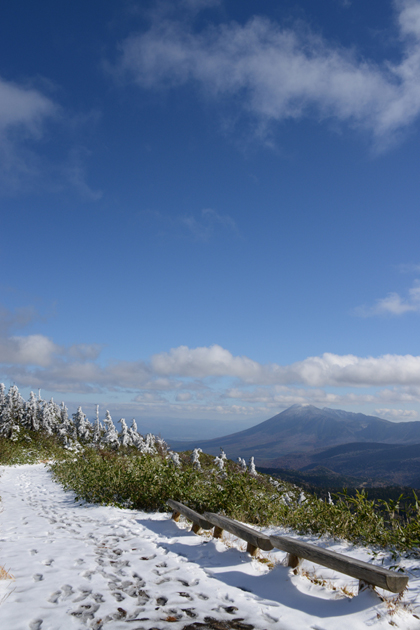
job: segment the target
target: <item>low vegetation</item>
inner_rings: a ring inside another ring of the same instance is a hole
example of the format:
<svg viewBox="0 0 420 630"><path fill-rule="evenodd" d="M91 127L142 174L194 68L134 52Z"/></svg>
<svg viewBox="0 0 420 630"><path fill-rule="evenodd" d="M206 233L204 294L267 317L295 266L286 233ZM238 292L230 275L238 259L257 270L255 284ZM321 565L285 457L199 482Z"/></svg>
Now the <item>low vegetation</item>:
<svg viewBox="0 0 420 630"><path fill-rule="evenodd" d="M135 423L128 430L125 422L121 422L121 432L117 433L108 412L103 426L98 417L94 426L90 424L80 409L69 419L64 406L58 407L53 401L45 402L32 396L27 404L20 398L16 388L12 388L0 401L0 464L32 463L49 460L53 476L65 489L74 490L77 498L92 502L146 510L167 510L166 501L170 498L182 502L198 512L209 511L217 512L248 523L263 526L285 526L303 534L324 534L358 543L376 545L397 552L409 551L418 553L420 544L420 507L415 492L410 503L403 496L393 499L370 499L364 490L350 494L345 491L322 498L286 481L257 473L252 458L248 469L244 459L236 463L228 460L223 452L217 457L204 454L198 449L179 454L169 451L164 441L150 434L144 437L138 433Z"/></svg>
<svg viewBox="0 0 420 630"><path fill-rule="evenodd" d="M206 510L225 514L238 520L257 525L278 525L291 528L302 534L325 534L357 543L372 544L399 552L417 549L420 544L420 507L416 498L408 514L400 515L398 501L381 501L369 500L365 491L356 492L356 496L350 496L344 491L324 501L286 482L276 481L264 475L252 475L241 466L228 460L222 471L214 464L215 458L208 455L200 455L201 468L193 465L190 451L180 454L178 466L164 455L139 455L134 452L116 453L86 448L82 455L58 461L51 466L54 476L65 488L74 490L79 498L89 501L147 510L167 510L166 502L170 497L201 513Z"/></svg>

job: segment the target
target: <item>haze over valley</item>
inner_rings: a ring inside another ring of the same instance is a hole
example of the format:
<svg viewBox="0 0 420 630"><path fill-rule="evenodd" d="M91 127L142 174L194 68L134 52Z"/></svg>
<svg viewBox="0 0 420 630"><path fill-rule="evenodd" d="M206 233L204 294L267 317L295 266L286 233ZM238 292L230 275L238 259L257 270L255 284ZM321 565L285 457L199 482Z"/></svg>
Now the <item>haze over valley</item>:
<svg viewBox="0 0 420 630"><path fill-rule="evenodd" d="M187 442L169 441L178 451L200 446L207 453L218 455L221 446L231 459L254 456L257 466L264 468L289 468L305 472L315 471L322 467L339 474L391 485L407 485L416 488L420 487L420 421L395 423L373 416L327 408L319 409L311 405L293 405L288 409L253 427L240 432L210 440Z"/></svg>

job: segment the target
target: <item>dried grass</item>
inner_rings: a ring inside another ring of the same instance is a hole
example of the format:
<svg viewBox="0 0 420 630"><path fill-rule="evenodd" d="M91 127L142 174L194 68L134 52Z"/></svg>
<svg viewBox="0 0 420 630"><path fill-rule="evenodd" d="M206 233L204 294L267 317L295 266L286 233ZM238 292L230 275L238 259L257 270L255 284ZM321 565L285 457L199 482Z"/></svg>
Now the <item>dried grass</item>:
<svg viewBox="0 0 420 630"><path fill-rule="evenodd" d="M0 581L1 579L8 580L13 580L15 579L13 575L8 572L4 567L0 565Z"/></svg>

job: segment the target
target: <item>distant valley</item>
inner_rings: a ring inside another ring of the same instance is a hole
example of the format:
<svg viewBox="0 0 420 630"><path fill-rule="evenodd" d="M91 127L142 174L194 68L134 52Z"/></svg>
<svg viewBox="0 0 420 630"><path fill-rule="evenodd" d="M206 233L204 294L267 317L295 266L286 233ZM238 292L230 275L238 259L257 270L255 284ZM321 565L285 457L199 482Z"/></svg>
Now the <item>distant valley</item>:
<svg viewBox="0 0 420 630"><path fill-rule="evenodd" d="M171 446L176 450L185 450L198 447L211 454L218 454L222 446L230 459L254 456L257 466L267 468L284 468L309 473L311 477L318 470L345 478L354 478L374 484L403 485L420 488L420 422L410 422L394 423L377 417L326 408L320 409L313 406L294 405L288 409L261 423L246 430L211 440L188 442L171 441Z"/></svg>

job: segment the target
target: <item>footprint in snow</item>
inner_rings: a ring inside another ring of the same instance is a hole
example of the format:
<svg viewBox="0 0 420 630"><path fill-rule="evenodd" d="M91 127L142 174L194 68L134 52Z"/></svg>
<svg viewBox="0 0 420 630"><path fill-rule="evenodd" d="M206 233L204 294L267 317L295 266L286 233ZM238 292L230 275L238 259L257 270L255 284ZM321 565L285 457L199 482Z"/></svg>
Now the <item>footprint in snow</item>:
<svg viewBox="0 0 420 630"><path fill-rule="evenodd" d="M119 591L115 591L113 592L112 593L113 597L119 602L123 601L125 598Z"/></svg>
<svg viewBox="0 0 420 630"><path fill-rule="evenodd" d="M74 594L74 591L71 585L66 584L61 587L61 591L63 592L63 597L66 598L67 598Z"/></svg>
<svg viewBox="0 0 420 630"><path fill-rule="evenodd" d="M52 565L54 561L54 559L48 559L43 561L42 560L42 564L44 564L46 566L52 566Z"/></svg>
<svg viewBox="0 0 420 630"><path fill-rule="evenodd" d="M33 580L37 582L42 581L44 578L42 574L34 574L33 576Z"/></svg>
<svg viewBox="0 0 420 630"><path fill-rule="evenodd" d="M99 604L92 604L88 603L80 606L76 611L72 611L70 614L75 617L79 618L85 622L90 619L93 619L95 614L99 608Z"/></svg>
<svg viewBox="0 0 420 630"><path fill-rule="evenodd" d="M50 598L47 600L51 603L56 604L59 602L62 591L59 590L51 594Z"/></svg>
<svg viewBox="0 0 420 630"><path fill-rule="evenodd" d="M88 597L91 593L93 591L84 589L79 589L80 592L81 590L81 594L79 596L72 600L74 603L77 602L82 601Z"/></svg>
<svg viewBox="0 0 420 630"><path fill-rule="evenodd" d="M29 625L30 630L40 630L43 623L43 620L41 619L37 619L30 622Z"/></svg>

